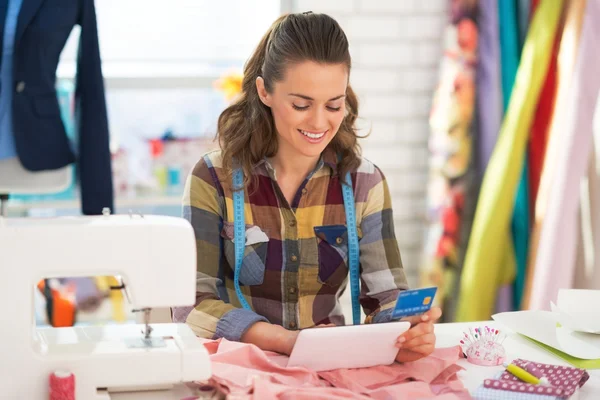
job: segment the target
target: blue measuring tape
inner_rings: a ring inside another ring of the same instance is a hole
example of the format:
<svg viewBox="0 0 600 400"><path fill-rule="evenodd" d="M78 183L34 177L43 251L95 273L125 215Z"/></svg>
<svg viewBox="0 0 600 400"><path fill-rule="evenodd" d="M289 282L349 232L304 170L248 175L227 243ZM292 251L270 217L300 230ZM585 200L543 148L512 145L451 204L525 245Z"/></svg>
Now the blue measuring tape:
<svg viewBox="0 0 600 400"><path fill-rule="evenodd" d="M349 172L345 175L345 184L342 184L342 189L344 205L346 216L347 231L348 235L349 268L351 291L353 322L354 326L360 324L360 306L359 302L360 288L359 265L359 247L356 222L354 196L352 186L351 176Z"/></svg>
<svg viewBox="0 0 600 400"><path fill-rule="evenodd" d="M245 248L245 238L246 234L245 223L244 200L243 179L243 171L239 168L234 170L233 179L234 190L233 195L234 219L234 235L235 257L234 282L234 287L238 298L243 308L250 309L249 305L241 291L239 281L239 277L244 256Z"/></svg>
<svg viewBox="0 0 600 400"><path fill-rule="evenodd" d="M352 303L353 324L356 325L360 324L360 306L359 302L360 288L359 265L359 247L357 231L354 197L350 173L346 173L345 184L342 184L342 191L345 211L348 236L348 257ZM239 277L244 256L245 246L245 222L244 205L243 172L239 168L234 170L233 177L234 192L233 192L234 226L235 261L234 280L234 287L239 300L244 309L250 309L249 305L241 291L239 283Z"/></svg>

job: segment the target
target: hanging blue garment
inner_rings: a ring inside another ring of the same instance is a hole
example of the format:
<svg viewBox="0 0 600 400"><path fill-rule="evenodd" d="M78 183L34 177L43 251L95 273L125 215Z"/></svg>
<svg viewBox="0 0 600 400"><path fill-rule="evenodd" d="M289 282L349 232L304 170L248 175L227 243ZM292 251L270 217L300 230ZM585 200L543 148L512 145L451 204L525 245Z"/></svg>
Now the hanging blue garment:
<svg viewBox="0 0 600 400"><path fill-rule="evenodd" d="M501 75L504 112L507 109L510 99L520 59L519 30L517 11L517 3L514 1L499 1L498 5L501 63ZM521 188L524 182L520 182L517 191L511 225L512 247L513 245L516 260L515 261L517 272L520 268L520 255L516 252L523 249L520 245L523 241L522 236L522 211L521 202L523 198ZM498 312L511 311L514 307L514 290L510 286L500 291L500 295L498 299ZM525 157L523 165L527 166L527 160ZM525 190L527 186L525 181Z"/></svg>
<svg viewBox="0 0 600 400"><path fill-rule="evenodd" d="M3 9L0 5L0 17L6 12L5 22L3 34L2 50L0 64L0 160L16 157L16 149L14 141L12 122L12 105L13 83L13 55L15 38L18 19L19 14L23 0L8 0L8 7Z"/></svg>
<svg viewBox="0 0 600 400"><path fill-rule="evenodd" d="M529 158L528 151L526 151L523 165L523 169L517 192L511 225L516 262L516 271L515 282L513 288L513 304L515 309L520 309L521 301L524 291L529 245L530 223L529 219L530 215L529 208ZM531 0L518 0L519 47L519 54L521 53L523 44L529 27L530 14L531 10Z"/></svg>

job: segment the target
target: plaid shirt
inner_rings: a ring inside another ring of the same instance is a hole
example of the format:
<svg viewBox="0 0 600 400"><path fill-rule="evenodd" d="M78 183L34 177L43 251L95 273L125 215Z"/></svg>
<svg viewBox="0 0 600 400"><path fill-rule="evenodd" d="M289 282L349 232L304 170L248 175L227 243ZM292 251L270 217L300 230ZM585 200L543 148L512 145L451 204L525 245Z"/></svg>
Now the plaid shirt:
<svg viewBox="0 0 600 400"><path fill-rule="evenodd" d="M265 159L253 168L258 180L257 187L245 190L246 247L240 277L240 287L253 310L243 309L236 295L233 282L235 261L234 253L233 204L230 182L226 182L220 150L208 154L199 161L188 178L184 198L184 216L192 223L197 241L198 266L196 306L173 309L173 320L187 323L198 336L239 340L244 332L257 321L266 321L294 330L330 323L345 325L344 318L339 298L348 285L348 257L346 221L340 180L336 175L336 155L326 151L313 172L304 180L290 206L279 188L273 168ZM360 250L361 284L360 302L369 322L385 322L391 320L391 312L399 291L408 288L394 231L390 193L382 171L364 158L359 168L351 173L353 183Z"/></svg>

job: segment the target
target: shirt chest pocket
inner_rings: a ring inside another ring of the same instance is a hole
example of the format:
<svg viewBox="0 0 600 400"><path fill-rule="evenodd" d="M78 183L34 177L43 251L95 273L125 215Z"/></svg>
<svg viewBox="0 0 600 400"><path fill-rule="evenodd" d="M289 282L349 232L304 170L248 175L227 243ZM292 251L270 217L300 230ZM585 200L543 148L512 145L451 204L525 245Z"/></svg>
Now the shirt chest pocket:
<svg viewBox="0 0 600 400"><path fill-rule="evenodd" d="M341 285L347 277L349 271L348 266L348 233L346 225L326 225L324 226L315 226L314 231L317 238L318 258L319 267L318 272L318 278L319 282L325 285L335 287Z"/></svg>
<svg viewBox="0 0 600 400"><path fill-rule="evenodd" d="M246 226L244 254L239 277L240 284L246 286L261 285L264 281L264 277L266 268L268 244L269 240L268 236L257 226ZM234 228L234 224L229 222L225 222L222 229L221 234L223 239L224 254L233 272L235 269L235 245L234 241L235 237Z"/></svg>

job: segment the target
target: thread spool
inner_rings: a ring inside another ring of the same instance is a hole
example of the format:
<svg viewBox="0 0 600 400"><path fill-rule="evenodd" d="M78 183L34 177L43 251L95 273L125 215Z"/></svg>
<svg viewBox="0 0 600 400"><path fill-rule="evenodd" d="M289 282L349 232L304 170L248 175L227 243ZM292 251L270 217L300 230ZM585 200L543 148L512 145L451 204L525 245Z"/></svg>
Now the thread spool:
<svg viewBox="0 0 600 400"><path fill-rule="evenodd" d="M71 372L62 370L58 370L51 374L49 378L49 400L75 400L75 376Z"/></svg>

